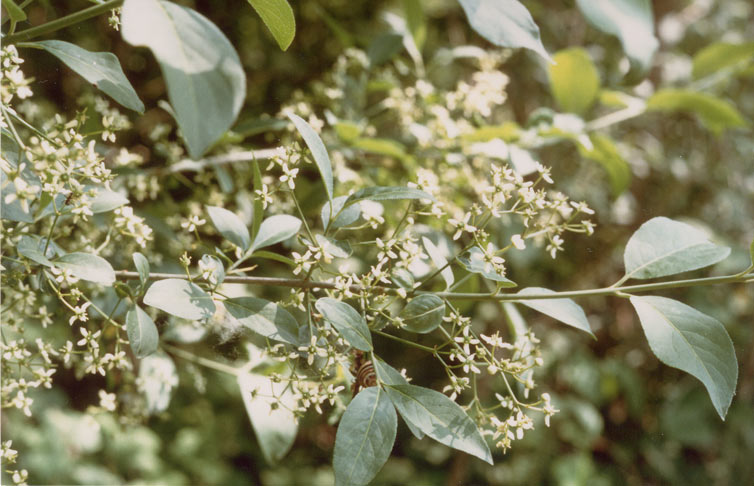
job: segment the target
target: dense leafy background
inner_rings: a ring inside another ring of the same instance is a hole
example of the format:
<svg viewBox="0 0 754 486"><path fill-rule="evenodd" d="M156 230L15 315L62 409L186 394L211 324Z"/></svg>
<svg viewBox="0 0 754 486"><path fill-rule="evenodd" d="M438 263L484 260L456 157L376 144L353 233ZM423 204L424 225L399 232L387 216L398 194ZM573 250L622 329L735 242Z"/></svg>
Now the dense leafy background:
<svg viewBox="0 0 754 486"><path fill-rule="evenodd" d="M628 300L595 298L581 300L597 338L596 342L573 330L552 326L548 317L525 313L544 345L546 369L538 380L553 393L560 411L549 430L541 423L494 466L426 440L418 441L401 425L393 454L374 484L736 484L754 476L754 329L751 325L754 303L749 286L670 291L665 296L681 300L722 321L733 339L740 368L738 391L725 422L720 421L703 388L691 377L660 364L647 348L642 330ZM60 370L55 390L37 395L38 421L25 425L12 410L3 414L3 428L17 437L21 463L39 483L111 484L133 481L154 484L331 484L335 426L312 416L305 420L290 454L277 467L266 464L231 376L181 367L182 383L166 412L142 425L102 423L102 440L89 440L95 427L82 413L102 384L97 377L80 381ZM590 238L570 238L565 254L553 262L534 253L510 262L510 273L526 272L526 285L563 290L610 285L622 275L622 246L641 223L655 216L703 220L735 252L716 272L746 267L754 217L754 143L748 130L713 133L691 115L656 112L622 123L610 131L634 174L629 189L617 199L601 166L582 159L574 143L558 142L537 150L542 162L551 166L559 188L576 199L585 199L596 210L600 229ZM311 82L322 78L348 42L364 48L388 30L379 15L387 9L401 12L401 2L324 0L291 3L298 23L294 41L284 53L246 1L208 1L182 2L206 15L227 35L238 52L247 74L247 96L241 120L275 112L298 90L309 91ZM687 86L691 79L691 56L719 39L735 42L754 39L754 7L746 0L691 2L677 0L653 2L661 46L647 80L658 87ZM621 42L590 27L572 1L525 1L540 29L543 42L551 54L567 47L584 46L595 61L604 88L624 89ZM149 126L168 117L155 103L167 96L157 62L146 51L129 46L100 18L55 36L91 50L114 52L147 108L125 145L146 144ZM533 52L516 51L503 67L509 77L509 118L523 125L538 107L560 108L550 93L547 68ZM68 111L88 85L45 53L32 52L23 70L36 79L35 93L46 98L50 110ZM423 1L428 22L424 51L426 59L441 46L488 43L471 31L460 4L447 0ZM192 199L200 201L206 184L218 184L213 177L185 182L172 179L145 214L158 232L156 244L175 260L183 249L168 229L161 230L158 221ZM707 92L732 102L748 120L754 120L754 72L750 69L741 76L719 78L706 87ZM413 368L415 379L438 390L444 383L422 359L375 338L374 345L391 365ZM33 25L89 5L76 2L35 2L27 12ZM464 311L493 326L503 320L496 307L481 305ZM265 147L278 141L275 131L246 138L245 144ZM208 342L215 351L233 358L233 342L214 336ZM237 184L251 184L249 169L232 169ZM589 119L596 109L585 103L574 105ZM404 184L403 180L389 180L391 171L381 174L383 185ZM124 254L114 267L130 268L130 256ZM204 379L207 392L200 393L190 384ZM322 187L317 173L311 172L311 186ZM160 156L154 156L147 166L161 167ZM313 195L312 209L325 200ZM336 36L333 24L346 31Z"/></svg>

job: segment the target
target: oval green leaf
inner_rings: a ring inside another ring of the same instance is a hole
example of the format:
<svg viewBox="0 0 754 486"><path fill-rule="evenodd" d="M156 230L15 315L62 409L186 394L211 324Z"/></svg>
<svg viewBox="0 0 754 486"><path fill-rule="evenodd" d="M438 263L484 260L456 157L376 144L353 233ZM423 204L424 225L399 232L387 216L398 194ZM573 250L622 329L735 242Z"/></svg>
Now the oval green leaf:
<svg viewBox="0 0 754 486"><path fill-rule="evenodd" d="M143 289L148 280L150 271L150 265L147 259L140 252L135 252L132 257L135 266L139 275L139 280Z"/></svg>
<svg viewBox="0 0 754 486"><path fill-rule="evenodd" d="M381 382L387 385L407 385L408 381L394 368L378 358L374 363L375 370ZM420 440L424 438L425 434L410 422L404 421L411 432L416 438Z"/></svg>
<svg viewBox="0 0 754 486"><path fill-rule="evenodd" d="M27 17L24 11L12 0L2 0L2 5L6 10L10 19L14 22L19 22L26 21Z"/></svg>
<svg viewBox="0 0 754 486"><path fill-rule="evenodd" d="M490 42L500 47L525 48L532 50L549 62L553 62L542 43L539 29L526 7L517 0L459 0L473 29Z"/></svg>
<svg viewBox="0 0 754 486"><path fill-rule="evenodd" d="M210 206L206 206L208 213L213 224L218 231L228 240L245 251L249 248L251 242L249 233L247 228L243 222L235 213L220 207Z"/></svg>
<svg viewBox="0 0 754 486"><path fill-rule="evenodd" d="M143 300L145 304L154 307L181 318L195 320L207 319L215 313L216 307L210 295L195 284L186 280L176 279L167 279L154 282L147 291Z"/></svg>
<svg viewBox="0 0 754 486"><path fill-rule="evenodd" d="M571 299L565 298L557 298L555 299L522 299L517 302L553 318L568 325L585 332L594 337L583 309L575 302ZM521 296L543 294L555 294L555 292L549 289L536 287L528 287L515 294Z"/></svg>
<svg viewBox="0 0 754 486"><path fill-rule="evenodd" d="M269 377L255 374L247 374L241 373L237 380L244 404L260 448L265 459L270 464L276 464L286 455L292 446L298 430L298 420L292 411L296 408L297 401L287 381L272 381ZM253 391L257 393L252 396Z"/></svg>
<svg viewBox="0 0 754 486"><path fill-rule="evenodd" d="M384 465L390 455L395 441L397 429L397 417L395 409L384 391L377 387L369 387L364 389L353 399L344 412L337 430L333 461L336 486L362 486L368 484Z"/></svg>
<svg viewBox="0 0 754 486"><path fill-rule="evenodd" d="M553 57L554 63L549 66L550 88L557 103L565 111L582 115L590 108L599 95L600 85L600 78L597 70L587 51L581 48L572 48L557 52Z"/></svg>
<svg viewBox="0 0 754 486"><path fill-rule="evenodd" d="M411 423L428 436L443 444L470 454L492 464L492 457L488 446L477 426L460 406L443 394L433 390L413 385L386 385L385 389L389 397L405 421Z"/></svg>
<svg viewBox="0 0 754 486"><path fill-rule="evenodd" d="M428 333L436 329L442 322L445 312L445 302L434 294L422 294L411 300L401 311L399 316L403 321L405 330L417 333Z"/></svg>
<svg viewBox="0 0 754 486"><path fill-rule="evenodd" d="M91 209L94 214L97 214L111 211L129 203L128 198L117 192L107 190L99 188L96 196L91 201Z"/></svg>
<svg viewBox="0 0 754 486"><path fill-rule="evenodd" d="M289 117L304 140L311 153L318 168L324 183L328 199L332 202L334 189L333 184L333 176L330 158L325 146L321 139L314 129L304 120L295 114L291 113Z"/></svg>
<svg viewBox="0 0 754 486"><path fill-rule="evenodd" d="M36 236L22 235L16 246L16 249L19 254L37 263L52 268L53 264L44 253L45 240ZM52 257L53 255L49 248L48 251L48 256Z"/></svg>
<svg viewBox="0 0 754 486"><path fill-rule="evenodd" d="M347 304L331 298L319 298L315 304L316 308L324 317L342 336L346 341L350 343L353 347L362 351L372 351L373 349L370 331L365 320L354 308Z"/></svg>
<svg viewBox="0 0 754 486"><path fill-rule="evenodd" d="M157 350L159 342L159 336L157 328L150 316L137 305L133 305L126 314L126 329L129 341L132 349L137 358L143 358L153 353Z"/></svg>
<svg viewBox="0 0 754 486"><path fill-rule="evenodd" d="M228 313L252 331L262 336L294 345L300 344L298 331L299 325L295 318L284 308L272 302L263 299L252 297L229 298L223 302Z"/></svg>
<svg viewBox="0 0 754 486"><path fill-rule="evenodd" d="M281 49L285 52L294 39L296 27L294 14L289 4L286 0L248 0L251 5L263 21L275 39Z"/></svg>
<svg viewBox="0 0 754 486"><path fill-rule="evenodd" d="M717 135L730 128L748 127L749 123L734 106L727 101L712 95L684 89L662 89L651 96L647 102L647 109L673 112L678 111L696 115L704 127Z"/></svg>
<svg viewBox="0 0 754 486"><path fill-rule="evenodd" d="M218 139L225 133L235 120L245 99L246 89L246 78L236 51L222 32L214 24L194 10L161 0L125 0L122 13L122 35L125 41L133 45L147 47L152 51L160 65L167 85L168 96L192 158L199 158Z"/></svg>
<svg viewBox="0 0 754 486"><path fill-rule="evenodd" d="M142 114L145 107L125 75L117 58L114 54L107 52L91 52L67 42L56 40L34 42L33 46L39 46L59 59L75 72L123 106Z"/></svg>
<svg viewBox="0 0 754 486"><path fill-rule="evenodd" d="M719 321L675 300L653 296L635 296L630 299L639 317L642 327L654 354L666 365L677 368L690 374L700 380L706 388L717 412L724 419L735 392L738 374L737 362L733 344L725 328Z"/></svg>
<svg viewBox="0 0 754 486"><path fill-rule="evenodd" d="M586 19L596 28L608 34L614 35L620 40L621 44L635 71L640 74L646 73L650 68L655 53L659 45L659 41L654 34L654 21L651 0L577 0L578 7Z"/></svg>
<svg viewBox="0 0 754 486"><path fill-rule="evenodd" d="M263 221L260 226L254 241L251 246L249 251L252 252L257 249L275 244L290 238L299 232L302 222L298 218L288 215L275 215Z"/></svg>
<svg viewBox="0 0 754 486"><path fill-rule="evenodd" d="M717 245L709 241L706 234L690 225L662 217L656 217L644 223L629 239L624 254L624 261L627 278L646 279L667 276L706 267L724 259L730 254L730 248Z"/></svg>
<svg viewBox="0 0 754 486"><path fill-rule="evenodd" d="M115 274L111 265L104 259L98 256L91 254L79 252L74 252L63 256L52 263L56 266L68 270L77 278L109 286L115 282Z"/></svg>
<svg viewBox="0 0 754 486"><path fill-rule="evenodd" d="M701 50L693 57L692 66L692 75L694 79L702 78L725 68L745 63L754 57L754 42L750 42L738 44L723 42L716 42L707 46Z"/></svg>

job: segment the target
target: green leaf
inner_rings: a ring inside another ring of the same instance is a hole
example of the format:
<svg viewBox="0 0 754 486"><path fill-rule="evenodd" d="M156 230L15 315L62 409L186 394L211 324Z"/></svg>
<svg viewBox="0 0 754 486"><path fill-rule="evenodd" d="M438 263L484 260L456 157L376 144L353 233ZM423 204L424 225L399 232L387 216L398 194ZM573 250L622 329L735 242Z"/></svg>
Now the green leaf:
<svg viewBox="0 0 754 486"><path fill-rule="evenodd" d="M539 29L525 6L516 0L459 0L466 14L473 29L490 42L500 47L525 48L532 50L549 62L553 62L542 44Z"/></svg>
<svg viewBox="0 0 754 486"><path fill-rule="evenodd" d="M403 321L406 330L417 333L428 333L436 329L442 322L445 311L445 302L434 294L422 294L411 300L401 311L399 316Z"/></svg>
<svg viewBox="0 0 754 486"><path fill-rule="evenodd" d="M121 27L123 39L132 45L148 47L152 51L160 65L166 82L169 100L176 113L176 118L192 158L198 158L230 128L237 116L245 99L246 89L246 78L236 51L222 32L209 20L194 10L161 0L126 0L123 6Z"/></svg>
<svg viewBox="0 0 754 486"><path fill-rule="evenodd" d="M639 279L657 278L706 267L725 259L730 253L730 248L717 245L709 241L705 233L690 225L662 217L656 217L644 223L629 239L624 254L624 262L627 277Z"/></svg>
<svg viewBox="0 0 754 486"><path fill-rule="evenodd" d="M304 120L291 112L288 117L294 124L311 152L323 180L328 198L332 202L334 189L333 182L333 176L331 162L325 146L321 139L314 129Z"/></svg>
<svg viewBox="0 0 754 486"><path fill-rule="evenodd" d="M721 418L724 419L734 394L738 375L738 368L733 344L723 325L719 321L675 300L654 296L633 296L630 300L639 316L641 324L653 353L665 364L679 369L688 373L700 380L706 388L714 406Z"/></svg>
<svg viewBox="0 0 754 486"><path fill-rule="evenodd" d="M377 36L371 41L367 49L367 56L370 62L370 66L375 67L381 65L395 57L403 48L403 39L402 35L393 33L386 33Z"/></svg>
<svg viewBox="0 0 754 486"><path fill-rule="evenodd" d="M257 249L275 244L290 238L298 233L302 223L298 218L288 215L275 215L263 221L255 238L249 250L251 252Z"/></svg>
<svg viewBox="0 0 754 486"><path fill-rule="evenodd" d="M342 241L327 237L318 234L315 237L317 244L329 254L336 258L348 258L352 253L352 249L348 241Z"/></svg>
<svg viewBox="0 0 754 486"><path fill-rule="evenodd" d="M378 138L359 138L352 142L352 146L366 152L389 157L393 157L402 160L408 156L404 145L394 140Z"/></svg>
<svg viewBox="0 0 754 486"><path fill-rule="evenodd" d="M26 235L22 235L16 247L17 252L21 255L37 263L51 268L54 264L47 258L55 256L49 247L45 257L44 249L46 240L42 238Z"/></svg>
<svg viewBox="0 0 754 486"><path fill-rule="evenodd" d="M598 163L604 168L607 173L612 193L615 197L621 194L629 187L632 177L631 168L621 155L612 139L607 135L600 133L592 133L588 136L592 146L587 148L581 141L577 141L580 154L584 157Z"/></svg>
<svg viewBox="0 0 754 486"><path fill-rule="evenodd" d="M142 288L144 288L149 278L150 269L150 265L147 259L142 254L138 252L134 252L132 256L133 261L139 275L139 278Z"/></svg>
<svg viewBox="0 0 754 486"><path fill-rule="evenodd" d="M142 114L145 108L134 89L124 74L118 59L115 55L109 52L91 52L67 42L56 40L33 42L33 46L38 46L57 57L75 72L123 106Z"/></svg>
<svg viewBox="0 0 754 486"><path fill-rule="evenodd" d="M52 263L57 267L68 270L77 278L105 285L110 287L115 281L115 274L111 265L104 259L98 256L91 254L79 252L74 252L63 256Z"/></svg>
<svg viewBox="0 0 754 486"><path fill-rule="evenodd" d="M354 347L362 351L373 351L371 335L366 322L362 316L354 308L347 304L331 298L319 298L315 304L316 308L324 317L342 336L347 341Z"/></svg>
<svg viewBox="0 0 754 486"><path fill-rule="evenodd" d="M336 133L340 139L347 143L351 143L359 137L363 131L363 127L356 123L344 120L341 120L336 123L334 127Z"/></svg>
<svg viewBox="0 0 754 486"><path fill-rule="evenodd" d="M388 200L408 200L425 199L434 201L436 199L431 195L418 189L407 187L396 186L388 187L378 187L370 187L362 189L348 196L344 204L345 207L363 200L381 201Z"/></svg>
<svg viewBox="0 0 754 486"><path fill-rule="evenodd" d="M14 22L19 22L26 21L27 17L24 11L12 0L2 0L2 5L6 10L10 18Z"/></svg>
<svg viewBox="0 0 754 486"><path fill-rule="evenodd" d="M549 66L550 87L553 95L559 106L565 111L582 115L591 107L599 95L600 85L600 80L598 72L588 52L582 48L572 48L557 52L553 58L554 63Z"/></svg>
<svg viewBox="0 0 754 486"><path fill-rule="evenodd" d="M397 429L397 417L395 409L384 391L377 387L369 387L364 389L353 399L344 412L337 430L334 452L333 465L336 486L358 486L367 485L377 474L389 457L395 441Z"/></svg>
<svg viewBox="0 0 754 486"><path fill-rule="evenodd" d="M553 318L575 328L583 331L594 337L583 309L571 299L565 298L559 298L557 299L539 299L519 300L517 302ZM555 294L555 292L545 288L531 287L520 290L516 295L522 296L538 294Z"/></svg>
<svg viewBox="0 0 754 486"><path fill-rule="evenodd" d="M654 55L660 43L654 35L654 22L651 0L577 0L578 7L587 20L596 28L604 32L618 37L628 58L631 62L633 70L637 73L642 74L647 72L651 66Z"/></svg>
<svg viewBox="0 0 754 486"><path fill-rule="evenodd" d="M185 319L194 320L206 319L214 315L216 308L211 296L192 282L179 279L167 279L154 282L147 291L143 300L145 304L155 307L168 313Z"/></svg>
<svg viewBox="0 0 754 486"><path fill-rule="evenodd" d="M117 192L106 190L99 187L97 194L91 201L91 209L94 214L97 214L111 211L129 203L128 198Z"/></svg>
<svg viewBox="0 0 754 486"><path fill-rule="evenodd" d="M293 11L289 4L286 0L248 0L251 5L256 11L263 21L275 39L281 49L285 52L294 39L296 27Z"/></svg>
<svg viewBox="0 0 754 486"><path fill-rule="evenodd" d="M468 253L468 257L463 256L456 259L470 272L480 274L485 278L497 282L497 285L502 288L506 288L517 287L516 283L497 273L490 263L485 262L483 251L477 247L473 247Z"/></svg>
<svg viewBox="0 0 754 486"><path fill-rule="evenodd" d="M333 199L332 204L328 202L324 204L321 213L323 228L331 229L335 229L347 226L358 220L361 214L361 206L356 204L343 208L349 196L340 196ZM332 206L332 215L336 219L330 223L331 204Z"/></svg>
<svg viewBox="0 0 754 486"><path fill-rule="evenodd" d="M210 206L205 206L214 226L221 234L224 237L243 250L247 250L250 245L250 236L248 230L243 222L237 215L230 211L220 207Z"/></svg>
<svg viewBox="0 0 754 486"><path fill-rule="evenodd" d="M407 385L408 381L396 369L377 358L373 363L377 374L382 383L389 385ZM420 440L424 438L425 434L410 422L404 421L409 429L416 438Z"/></svg>
<svg viewBox="0 0 754 486"><path fill-rule="evenodd" d="M682 89L662 89L651 96L647 102L647 109L673 112L680 111L697 115L702 125L717 135L729 128L748 127L749 123L733 105L726 101L713 95Z"/></svg>
<svg viewBox="0 0 754 486"><path fill-rule="evenodd" d="M290 258L271 252L263 250L256 250L253 255L254 258L259 258L271 260L280 262L295 268L296 263Z"/></svg>
<svg viewBox="0 0 754 486"><path fill-rule="evenodd" d="M476 425L460 406L441 393L430 389L408 384L409 385L386 385L385 389L389 397L403 418L414 425L428 436L443 444L468 453L492 464L492 456L485 440Z"/></svg>
<svg viewBox="0 0 754 486"><path fill-rule="evenodd" d="M153 353L157 350L159 342L159 336L157 328L150 316L137 305L133 305L126 314L126 329L129 341L132 349L137 358L143 358Z"/></svg>
<svg viewBox="0 0 754 486"><path fill-rule="evenodd" d="M270 464L276 464L286 455L292 446L298 430L298 421L292 410L296 408L297 401L289 384L285 381L273 381L269 377L255 374L247 374L241 373L237 380L247 413L255 433L258 444L266 461Z"/></svg>
<svg viewBox="0 0 754 486"><path fill-rule="evenodd" d="M426 40L427 34L427 21L421 4L421 0L404 0L403 3L406 22L408 29L411 34L418 49L421 50Z"/></svg>
<svg viewBox="0 0 754 486"><path fill-rule="evenodd" d="M694 79L699 79L707 76L725 68L748 62L754 55L754 42L750 42L738 44L723 42L716 42L707 46L695 54L693 60L692 75Z"/></svg>
<svg viewBox="0 0 754 486"><path fill-rule="evenodd" d="M284 308L272 302L263 299L252 297L229 298L223 302L228 313L252 331L260 335L271 339L288 343L296 346L300 344L299 325L295 318Z"/></svg>
<svg viewBox="0 0 754 486"><path fill-rule="evenodd" d="M446 284L446 288L450 287L454 282L454 274L445 257L440 250L431 240L426 237L422 237L422 242L432 261L438 270L442 269L440 273Z"/></svg>

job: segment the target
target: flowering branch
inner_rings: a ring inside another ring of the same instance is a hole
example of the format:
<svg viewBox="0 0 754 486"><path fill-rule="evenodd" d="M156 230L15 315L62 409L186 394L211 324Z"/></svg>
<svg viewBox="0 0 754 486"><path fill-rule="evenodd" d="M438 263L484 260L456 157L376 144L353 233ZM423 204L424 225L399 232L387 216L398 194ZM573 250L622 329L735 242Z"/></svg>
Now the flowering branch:
<svg viewBox="0 0 754 486"><path fill-rule="evenodd" d="M537 300L584 297L589 296L624 296L624 294L648 292L658 290L699 286L738 283L754 283L754 272L722 276L679 280L646 284L623 286L614 286L585 290L522 295L511 293L470 293L448 292L414 291L413 295L431 294L446 300L486 301L508 301ZM313 281L309 280L268 277L240 276L227 276L223 281L229 283L239 283L251 285L274 286L304 289L339 289L338 285L332 282ZM402 290L397 287L380 286L364 287L357 285L352 285L347 289L354 293L368 292L375 294L400 295ZM178 279L189 280L189 276L183 274L161 273L150 273L150 278L155 280L172 279ZM115 271L116 277L121 280L138 280L140 275L136 272L124 271Z"/></svg>

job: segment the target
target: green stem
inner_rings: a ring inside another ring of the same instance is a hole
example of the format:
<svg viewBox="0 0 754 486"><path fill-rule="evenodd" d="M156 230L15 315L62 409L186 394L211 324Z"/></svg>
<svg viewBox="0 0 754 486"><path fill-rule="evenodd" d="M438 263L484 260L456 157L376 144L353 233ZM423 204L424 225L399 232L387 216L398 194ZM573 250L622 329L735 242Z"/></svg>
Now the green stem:
<svg viewBox="0 0 754 486"><path fill-rule="evenodd" d="M754 273L741 274L653 283L620 287L609 287L574 291L520 295L512 293L503 293L497 294L417 291L415 295L431 294L447 300L484 301L507 301L540 300L594 296L626 296L624 294L639 293L665 289L736 283L750 283L754 278ZM307 289L337 289L336 283L296 279L265 277L241 276L227 276L225 282ZM348 289L357 294L365 291L377 294L400 295L398 287L376 286L365 288L357 285L353 285ZM189 279L186 275L166 273L150 273L150 278L155 280L170 279ZM140 275L136 272L124 271L115 271L116 277L122 280L138 280Z"/></svg>
<svg viewBox="0 0 754 486"><path fill-rule="evenodd" d="M166 343L162 343L161 347L168 352L186 360L214 370L235 376L239 376L241 370L232 366L226 365L212 360L197 356L192 353Z"/></svg>
<svg viewBox="0 0 754 486"><path fill-rule="evenodd" d="M377 330L372 330L371 332L382 336L402 343L403 344L432 353L432 354L436 354L436 350L433 348L427 347L411 341L406 340L385 332Z"/></svg>
<svg viewBox="0 0 754 486"><path fill-rule="evenodd" d="M6 46L21 41L27 41L40 36L51 33L56 31L84 21L121 6L125 0L109 0L107 2L87 8L71 14L22 31L3 38L3 42Z"/></svg>

